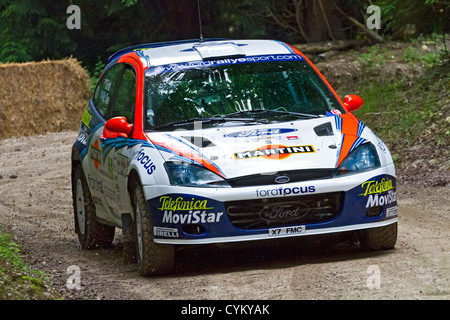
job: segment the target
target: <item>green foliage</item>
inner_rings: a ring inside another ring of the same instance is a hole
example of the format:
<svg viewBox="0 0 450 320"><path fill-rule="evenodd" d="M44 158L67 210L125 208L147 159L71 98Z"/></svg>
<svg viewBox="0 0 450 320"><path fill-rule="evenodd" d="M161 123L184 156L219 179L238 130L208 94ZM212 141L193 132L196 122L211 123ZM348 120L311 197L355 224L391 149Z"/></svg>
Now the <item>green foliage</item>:
<svg viewBox="0 0 450 320"><path fill-rule="evenodd" d="M364 106L355 112L355 115L375 131L388 145L397 144L412 145L425 137L433 137L433 139L443 139L449 142L450 134L446 121L445 114L448 110L448 103L443 100L448 94L448 90L450 83L450 77L441 76L449 73L450 63L434 65L428 71L426 75L416 81L414 87L400 81L393 83L384 83L377 81L366 83L359 88L358 93L364 98ZM438 141L435 143L443 143Z"/></svg>
<svg viewBox="0 0 450 320"><path fill-rule="evenodd" d="M362 53L358 56L358 60L364 64L369 67L371 67L379 65L384 65L387 58L388 53L389 53L387 49L385 48L381 48L381 49L376 45L370 47L367 53Z"/></svg>
<svg viewBox="0 0 450 320"><path fill-rule="evenodd" d="M131 45L161 41L199 38L197 0L172 1L154 0L119 0L103 1L75 0L63 1L41 0L0 0L0 62L14 62L39 61L43 59L58 59L73 56L83 63L92 74L97 72L97 61L105 62L112 53L120 49ZM449 1L427 0L332 0L318 2L314 0L236 0L222 1L200 0L202 28L204 37L247 38L265 38L278 39L294 43L303 42L305 38L326 40L356 38L359 30L343 15L335 7L362 22L365 9L372 3L380 6L384 36L389 36L413 24L417 34L441 33L450 31L449 13L450 5ZM65 24L70 15L66 11L70 4L79 5L81 12L81 30L69 30ZM371 64L374 56L361 57Z"/></svg>
<svg viewBox="0 0 450 320"><path fill-rule="evenodd" d="M405 28L410 25L414 25L415 29L418 34L441 33L446 32L450 30L450 23L448 18L450 7L450 2L446 1L432 0L377 0L372 3L378 5L381 10L381 14L382 22L385 27L385 33L394 33Z"/></svg>
<svg viewBox="0 0 450 320"><path fill-rule="evenodd" d="M7 234L0 234L0 259L2 259L6 262L10 264L15 268L21 271L27 271L27 268L26 268L22 258L19 255L20 250L19 246L15 243L11 242L10 236Z"/></svg>
<svg viewBox="0 0 450 320"><path fill-rule="evenodd" d="M5 233L0 233L0 300L8 300L59 299L60 295L54 290L48 287L47 283L49 275L41 271L33 270L28 266L20 255L20 246L11 240L11 236Z"/></svg>
<svg viewBox="0 0 450 320"><path fill-rule="evenodd" d="M106 65L105 64L103 61L99 60L100 61L97 61L93 69L90 73L90 88L91 94L93 94L97 85L99 79Z"/></svg>
<svg viewBox="0 0 450 320"><path fill-rule="evenodd" d="M0 261L9 265L10 265L18 272L24 273L22 279L27 279L34 283L39 283L48 276L45 273L40 271L32 270L30 268L24 261L20 255L20 246L16 243L11 241L11 237L7 234L3 233L4 234L0 234Z"/></svg>

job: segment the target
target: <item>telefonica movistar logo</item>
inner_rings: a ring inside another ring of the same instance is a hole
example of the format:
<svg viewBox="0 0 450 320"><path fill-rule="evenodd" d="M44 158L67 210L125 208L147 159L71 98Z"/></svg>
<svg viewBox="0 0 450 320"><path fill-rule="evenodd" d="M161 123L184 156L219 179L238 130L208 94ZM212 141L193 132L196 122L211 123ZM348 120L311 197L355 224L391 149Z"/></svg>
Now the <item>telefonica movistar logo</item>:
<svg viewBox="0 0 450 320"><path fill-rule="evenodd" d="M361 187L363 188L364 192L364 193L358 195L365 196L372 194L376 194L384 192L393 189L393 184L391 179L387 179L383 178L381 181L377 181L373 180L362 183Z"/></svg>
<svg viewBox="0 0 450 320"><path fill-rule="evenodd" d="M190 200L186 200L185 201L183 197L179 197L175 199L169 196L164 196L160 197L161 208L157 208L162 211L165 210L181 211L198 210L202 210L215 209L212 207L207 207L207 200L196 200L194 197Z"/></svg>

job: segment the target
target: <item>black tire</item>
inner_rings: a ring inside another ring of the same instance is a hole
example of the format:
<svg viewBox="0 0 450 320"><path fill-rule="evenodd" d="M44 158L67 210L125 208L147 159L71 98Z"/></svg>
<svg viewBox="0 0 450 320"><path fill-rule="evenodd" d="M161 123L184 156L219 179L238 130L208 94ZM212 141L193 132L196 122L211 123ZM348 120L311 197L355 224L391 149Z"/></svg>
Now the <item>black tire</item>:
<svg viewBox="0 0 450 320"><path fill-rule="evenodd" d="M136 243L136 258L139 271L142 276L149 276L169 274L173 271L174 265L174 252L175 250L173 245L161 244L155 243L153 237L153 227L150 214L141 186L139 185L133 189L133 203Z"/></svg>
<svg viewBox="0 0 450 320"><path fill-rule="evenodd" d="M75 230L82 248L87 249L107 248L111 246L114 238L115 231L115 227L103 224L97 221L96 216L95 206L92 199L82 167L79 164L75 169L73 181L73 198L74 216Z"/></svg>
<svg viewBox="0 0 450 320"><path fill-rule="evenodd" d="M363 249L372 250L389 250L394 248L397 240L397 236L398 230L397 222L385 226L374 228L369 229L361 230L359 234L359 238L360 244Z"/></svg>

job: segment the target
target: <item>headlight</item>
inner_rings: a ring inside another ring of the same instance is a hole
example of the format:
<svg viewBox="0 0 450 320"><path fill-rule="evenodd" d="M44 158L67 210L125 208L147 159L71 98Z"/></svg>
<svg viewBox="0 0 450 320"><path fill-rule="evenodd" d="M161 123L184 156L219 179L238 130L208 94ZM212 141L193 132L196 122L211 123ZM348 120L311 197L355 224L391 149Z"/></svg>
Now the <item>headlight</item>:
<svg viewBox="0 0 450 320"><path fill-rule="evenodd" d="M356 173L363 171L368 171L380 167L380 161L376 149L374 145L370 143L365 143L354 150L343 160L341 164L337 170L337 175Z"/></svg>
<svg viewBox="0 0 450 320"><path fill-rule="evenodd" d="M228 183L221 177L207 169L202 167L198 165L181 162L166 162L164 165L172 185L183 186L206 187L217 188L230 187Z"/></svg>

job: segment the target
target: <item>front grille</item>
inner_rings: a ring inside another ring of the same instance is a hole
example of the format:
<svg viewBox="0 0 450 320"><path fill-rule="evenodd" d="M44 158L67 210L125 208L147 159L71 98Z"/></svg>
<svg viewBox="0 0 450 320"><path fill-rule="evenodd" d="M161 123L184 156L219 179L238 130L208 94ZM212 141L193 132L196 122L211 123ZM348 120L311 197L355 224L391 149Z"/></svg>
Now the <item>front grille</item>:
<svg viewBox="0 0 450 320"><path fill-rule="evenodd" d="M275 179L281 176L289 177L289 183L320 179L325 179L332 178L336 169L311 169L307 170L302 170L280 171L275 174L258 174L243 176L226 180L231 187L241 187L256 186L276 184Z"/></svg>
<svg viewBox="0 0 450 320"><path fill-rule="evenodd" d="M291 197L236 201L226 202L225 205L229 220L235 227L245 230L250 230L261 229L285 226L290 226L326 222L336 218L340 212L344 199L344 192L331 193Z"/></svg>

